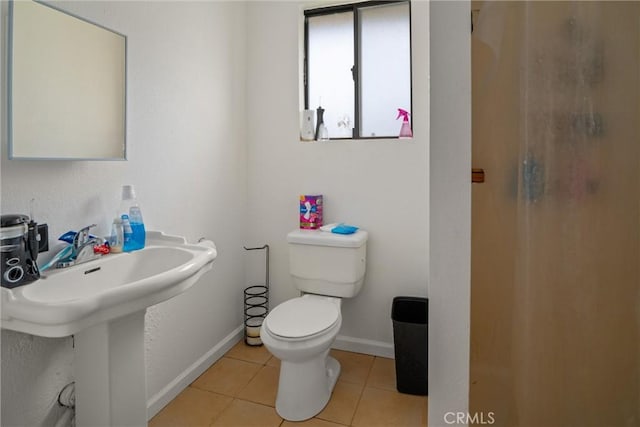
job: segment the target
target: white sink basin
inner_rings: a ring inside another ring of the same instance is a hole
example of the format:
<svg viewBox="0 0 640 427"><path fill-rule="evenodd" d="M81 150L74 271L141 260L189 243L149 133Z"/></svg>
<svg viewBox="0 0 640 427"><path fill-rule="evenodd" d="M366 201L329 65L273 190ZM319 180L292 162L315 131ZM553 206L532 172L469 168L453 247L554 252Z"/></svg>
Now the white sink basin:
<svg viewBox="0 0 640 427"><path fill-rule="evenodd" d="M88 327L132 313L166 300L183 292L194 284L204 272L208 271L217 255L215 247L211 242L188 244L184 238L164 235L158 232L147 232L147 245L144 249L128 253L107 255L95 260L67 268L47 271L39 281L13 289L2 288L2 301L1 320L3 328L45 337L60 337L74 334Z"/></svg>
<svg viewBox="0 0 640 427"><path fill-rule="evenodd" d="M165 235L159 232L147 232L147 244L144 249L129 253L110 254L95 260L63 269L49 271L38 281L13 289L1 288L1 323L3 328L45 337L58 337L74 335L74 370L76 397L76 426L147 426L145 349L144 344L144 320L147 307L171 298L189 289L210 268L218 253L212 241L189 245L184 238Z"/></svg>

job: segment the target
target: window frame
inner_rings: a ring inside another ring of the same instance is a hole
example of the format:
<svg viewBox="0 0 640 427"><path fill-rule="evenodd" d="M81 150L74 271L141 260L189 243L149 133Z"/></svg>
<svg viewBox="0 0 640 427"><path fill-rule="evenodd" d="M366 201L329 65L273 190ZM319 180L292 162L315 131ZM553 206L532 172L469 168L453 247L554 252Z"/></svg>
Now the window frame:
<svg viewBox="0 0 640 427"><path fill-rule="evenodd" d="M371 0L359 2L309 9L304 10L304 48L303 71L304 101L304 108L309 110L308 52L309 46L308 19L311 17L342 13L353 12L353 20L354 60L352 69L351 69L354 82L354 123L352 129L352 136L348 138L343 137L333 138L329 140L372 139L399 139L399 135L393 136L368 136L364 137L360 135L361 96L360 81L360 35L359 13L361 9L378 6L402 3L407 3L409 7L409 21L411 30L411 0ZM413 113L413 95L412 36L409 30L409 42L410 46L409 65L410 92L411 96L410 104L410 112ZM410 123L413 132L413 118Z"/></svg>

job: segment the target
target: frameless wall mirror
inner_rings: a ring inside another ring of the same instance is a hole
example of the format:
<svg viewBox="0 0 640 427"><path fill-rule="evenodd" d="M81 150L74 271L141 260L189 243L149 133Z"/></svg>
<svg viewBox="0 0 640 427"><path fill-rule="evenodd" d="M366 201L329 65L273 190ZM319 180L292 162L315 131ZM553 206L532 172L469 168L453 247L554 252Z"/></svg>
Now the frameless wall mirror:
<svg viewBox="0 0 640 427"><path fill-rule="evenodd" d="M126 37L115 32L39 2L21 0L9 2L8 114L9 132L9 159L110 160L126 160Z"/></svg>

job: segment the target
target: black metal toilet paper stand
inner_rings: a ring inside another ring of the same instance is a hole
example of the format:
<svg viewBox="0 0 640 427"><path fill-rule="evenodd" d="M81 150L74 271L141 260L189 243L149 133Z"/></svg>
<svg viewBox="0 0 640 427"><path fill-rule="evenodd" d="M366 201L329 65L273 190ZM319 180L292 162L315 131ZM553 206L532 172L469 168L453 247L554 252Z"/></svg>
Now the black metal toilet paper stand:
<svg viewBox="0 0 640 427"><path fill-rule="evenodd" d="M269 246L265 244L263 247L243 248L248 251L257 250L265 250L265 281L264 285L256 285L250 286L244 289L244 340L247 345L252 346L259 346L263 344L260 335L260 329L264 320L268 314L269 286Z"/></svg>

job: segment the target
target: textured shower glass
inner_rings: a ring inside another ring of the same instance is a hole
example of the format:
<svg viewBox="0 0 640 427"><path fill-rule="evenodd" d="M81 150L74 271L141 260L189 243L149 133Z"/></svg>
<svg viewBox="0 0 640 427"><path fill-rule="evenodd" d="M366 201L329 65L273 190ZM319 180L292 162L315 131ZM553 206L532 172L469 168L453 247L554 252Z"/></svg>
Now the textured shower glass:
<svg viewBox="0 0 640 427"><path fill-rule="evenodd" d="M473 164L486 170L486 183L474 185L472 192L472 244L470 414L491 414L496 426L640 426L640 2L484 2L472 38Z"/></svg>

